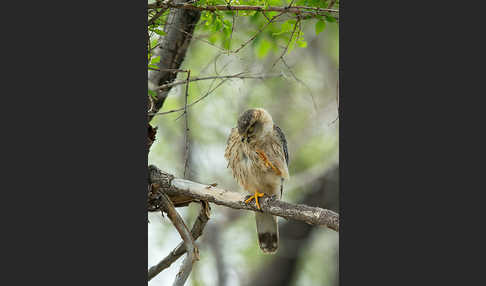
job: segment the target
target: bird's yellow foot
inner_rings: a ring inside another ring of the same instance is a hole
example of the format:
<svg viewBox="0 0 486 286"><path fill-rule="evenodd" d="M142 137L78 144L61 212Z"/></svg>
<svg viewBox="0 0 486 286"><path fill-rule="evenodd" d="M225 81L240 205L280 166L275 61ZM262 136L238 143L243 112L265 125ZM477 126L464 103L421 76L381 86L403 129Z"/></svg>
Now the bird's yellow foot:
<svg viewBox="0 0 486 286"><path fill-rule="evenodd" d="M259 197L263 197L264 195L264 193L260 193L257 191L255 191L255 194L251 196L247 199L245 201L246 205L247 204L252 201L251 200L255 199L256 205L259 210L262 208L260 206L258 200Z"/></svg>

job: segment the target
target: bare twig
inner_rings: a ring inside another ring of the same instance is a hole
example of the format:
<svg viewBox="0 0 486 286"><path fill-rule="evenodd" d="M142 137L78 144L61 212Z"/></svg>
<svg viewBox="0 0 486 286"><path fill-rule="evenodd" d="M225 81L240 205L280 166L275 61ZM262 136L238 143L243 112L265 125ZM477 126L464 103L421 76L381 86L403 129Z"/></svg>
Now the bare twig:
<svg viewBox="0 0 486 286"><path fill-rule="evenodd" d="M303 86L308 90L310 96L313 103L314 110L317 112L318 110L317 104L316 104L312 90L307 84L297 77L285 60L282 56L281 60L282 62L288 70L293 78L299 83Z"/></svg>
<svg viewBox="0 0 486 286"><path fill-rule="evenodd" d="M151 56L152 58L151 51L150 36L151 35L147 34L147 50L149 54L147 58L147 65L150 64Z"/></svg>
<svg viewBox="0 0 486 286"><path fill-rule="evenodd" d="M190 78L190 70L188 70L187 75L186 83L185 98L184 108L185 124L185 153L184 158L185 156L184 171L183 175L185 179L186 177L186 173L188 165L189 153L189 133L188 122L187 103L189 86Z"/></svg>
<svg viewBox="0 0 486 286"><path fill-rule="evenodd" d="M162 69L159 71L168 72L176 73L181 72L186 72L187 74L188 70L178 69Z"/></svg>
<svg viewBox="0 0 486 286"><path fill-rule="evenodd" d="M167 268L174 262L183 255L186 251L185 243L181 242L174 250L157 264L151 267L148 271L148 279L149 281L154 277ZM199 215L193 225L191 232L194 241L198 239L202 234L205 227L209 219L209 214L206 210L204 201L199 214Z"/></svg>
<svg viewBox="0 0 486 286"><path fill-rule="evenodd" d="M215 87L211 89L204 95L199 98L195 101L188 105L188 107L190 107L194 105L202 100L208 96L213 92L226 81L229 79L224 79ZM168 113L184 110L182 109L180 110L173 110L166 113ZM159 113L155 115L160 115L164 113Z"/></svg>
<svg viewBox="0 0 486 286"><path fill-rule="evenodd" d="M337 111L337 115L335 119L328 125L330 125L337 121L339 118L339 79L337 80L336 89L336 97Z"/></svg>
<svg viewBox="0 0 486 286"><path fill-rule="evenodd" d="M312 207L300 204L292 204L281 201L271 197L265 197L260 200L261 210L258 210L254 203L246 204L244 202L247 197L244 193L230 191L216 187L212 187L208 189L206 185L182 179L178 179L167 173L161 171L152 164L149 168L149 177L151 183L155 183L160 185L160 190L170 195L183 195L197 199L203 200L235 209L258 211L290 219L299 220L312 225L316 225L325 226L339 232L339 215L335 212L317 207Z"/></svg>
<svg viewBox="0 0 486 286"><path fill-rule="evenodd" d="M296 0L291 0L290 4L286 7L287 9L292 7L292 6L295 1Z"/></svg>
<svg viewBox="0 0 486 286"><path fill-rule="evenodd" d="M205 94L193 102L187 105L187 107L190 107L194 105L202 100L208 96L216 89L223 84L223 83L232 78L243 78L241 77L223 77L225 76L219 78L224 80L220 81L217 86L211 89ZM184 108L179 108L177 109L176 109L164 112L154 113L150 113L149 115L153 117L161 115L170 114L170 113L179 112L184 110ZM262 76L257 77L257 76L253 77L245 77L247 78L251 78L262 79Z"/></svg>
<svg viewBox="0 0 486 286"><path fill-rule="evenodd" d="M195 246L193 238L187 227L182 219L175 209L172 203L165 194L160 195L161 201L161 205L162 209L166 212L169 218L179 233L184 242L185 247L187 251L187 255L173 284L173 286L182 286L187 279L192 268L194 262L199 259L198 250Z"/></svg>
<svg viewBox="0 0 486 286"><path fill-rule="evenodd" d="M264 25L251 37L241 45L238 49L231 51L231 53L237 53L257 37L262 31L276 19L285 13L283 12L282 12L277 15L273 17Z"/></svg>
<svg viewBox="0 0 486 286"><path fill-rule="evenodd" d="M189 36L193 37L193 40L197 40L205 43L215 48L224 52L226 52L227 51L223 48L219 47L204 39L203 40L204 35L202 36L194 36L191 34L187 32L182 29L181 29L176 26L171 26L173 30L174 29ZM195 26L199 25L201 24L195 24ZM190 11L189 9L188 11Z"/></svg>
<svg viewBox="0 0 486 286"><path fill-rule="evenodd" d="M294 28L292 32L289 40L287 44L279 58L273 63L272 68L276 65L278 61L282 59L283 61L283 58L287 51L291 43L295 32L297 28L300 24L300 17L295 24Z"/></svg>
<svg viewBox="0 0 486 286"><path fill-rule="evenodd" d="M231 45L233 33L234 32L235 20L235 14L237 17L238 11L236 11L236 12L232 14L232 27L231 31L230 36L228 47L228 55L230 52Z"/></svg>
<svg viewBox="0 0 486 286"><path fill-rule="evenodd" d="M158 42L155 46L151 47L150 52L152 52L155 48L159 47L159 46Z"/></svg>
<svg viewBox="0 0 486 286"><path fill-rule="evenodd" d="M273 77L278 77L282 75L280 74L258 75L245 75L244 72L240 72L232 75L217 76L195 77L194 79L194 77L189 80L190 82L197 81L205 80L218 79L228 79L232 78L247 79L263 79ZM162 90L165 89L175 86L185 84L189 81L186 78L186 80L177 81L159 86L158 89Z"/></svg>
<svg viewBox="0 0 486 286"><path fill-rule="evenodd" d="M162 9L155 14L148 22L148 26L152 25L159 17L163 15L163 14L167 9L168 8L163 9L165 8Z"/></svg>
<svg viewBox="0 0 486 286"><path fill-rule="evenodd" d="M328 12L335 13L339 13L339 10L327 8L312 7L304 6L295 6L291 7L287 6L283 7L273 6L264 7L264 6L236 5L209 5L197 6L193 4L183 3L163 3L159 4L153 3L152 4L148 4L148 8L172 8L192 10L203 11L248 11L271 12L278 12L296 14L308 14L319 15Z"/></svg>
<svg viewBox="0 0 486 286"><path fill-rule="evenodd" d="M335 4L336 0L331 0L327 8L333 8L331 7Z"/></svg>
<svg viewBox="0 0 486 286"><path fill-rule="evenodd" d="M268 20L266 21L270 21L270 19L263 10L262 12L262 15Z"/></svg>

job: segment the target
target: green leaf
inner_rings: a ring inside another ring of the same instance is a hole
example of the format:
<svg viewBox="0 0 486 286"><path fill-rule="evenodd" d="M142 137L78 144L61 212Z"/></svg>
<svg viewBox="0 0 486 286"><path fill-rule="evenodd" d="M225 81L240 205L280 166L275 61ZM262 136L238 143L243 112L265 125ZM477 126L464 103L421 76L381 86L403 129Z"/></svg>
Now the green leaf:
<svg viewBox="0 0 486 286"><path fill-rule="evenodd" d="M303 48L307 47L307 42L304 40L299 40L298 42L297 40L297 45L298 43L299 47Z"/></svg>
<svg viewBox="0 0 486 286"><path fill-rule="evenodd" d="M264 1L264 9L266 9L270 6L270 2L268 1Z"/></svg>
<svg viewBox="0 0 486 286"><path fill-rule="evenodd" d="M151 60L151 64L156 64L160 62L160 56L155 56L157 57L153 57Z"/></svg>
<svg viewBox="0 0 486 286"><path fill-rule="evenodd" d="M210 37L208 39L211 44L215 44L216 42L220 40L221 36L220 38L220 33L211 33Z"/></svg>
<svg viewBox="0 0 486 286"><path fill-rule="evenodd" d="M288 21L284 22L281 26L281 31L288 32L291 30L292 30L292 26L290 22Z"/></svg>
<svg viewBox="0 0 486 286"><path fill-rule="evenodd" d="M155 100L156 98L156 93L152 90L149 89L148 92L148 94L154 98Z"/></svg>
<svg viewBox="0 0 486 286"><path fill-rule="evenodd" d="M223 44L223 48L227 50L230 50L231 46L231 42L229 38L225 38L227 39L224 39Z"/></svg>
<svg viewBox="0 0 486 286"><path fill-rule="evenodd" d="M334 17L330 16L325 16L326 20L329 22L336 22L336 19Z"/></svg>
<svg viewBox="0 0 486 286"><path fill-rule="evenodd" d="M220 31L223 26L223 24L220 18L216 18L214 25L214 31Z"/></svg>
<svg viewBox="0 0 486 286"><path fill-rule="evenodd" d="M281 30L278 32L271 34L274 36L280 35L282 34L291 32L293 30L292 23L291 25L290 21L285 21L287 22L282 23L280 27Z"/></svg>
<svg viewBox="0 0 486 286"><path fill-rule="evenodd" d="M249 17L250 22L255 23L257 23L259 19L260 13L256 11L247 11L247 14Z"/></svg>
<svg viewBox="0 0 486 286"><path fill-rule="evenodd" d="M279 13L280 12L269 11L271 12L266 12L267 15L270 19L278 15Z"/></svg>
<svg viewBox="0 0 486 286"><path fill-rule="evenodd" d="M262 38L259 42L256 48L256 53L257 57L261 59L265 57L268 53L270 50L272 46L272 42L271 42L264 38Z"/></svg>
<svg viewBox="0 0 486 286"><path fill-rule="evenodd" d="M319 20L319 21L316 22L315 27L316 35L317 35L323 31L326 25L324 21Z"/></svg>
<svg viewBox="0 0 486 286"><path fill-rule="evenodd" d="M223 31L226 37L230 37L232 28L232 25L230 21L228 20L223 20Z"/></svg>
<svg viewBox="0 0 486 286"><path fill-rule="evenodd" d="M225 26L223 27L223 31L224 33L226 38L229 38L231 35L231 28L229 28Z"/></svg>
<svg viewBox="0 0 486 286"><path fill-rule="evenodd" d="M164 36L167 34L163 31L161 30L154 30L152 31L159 35Z"/></svg>

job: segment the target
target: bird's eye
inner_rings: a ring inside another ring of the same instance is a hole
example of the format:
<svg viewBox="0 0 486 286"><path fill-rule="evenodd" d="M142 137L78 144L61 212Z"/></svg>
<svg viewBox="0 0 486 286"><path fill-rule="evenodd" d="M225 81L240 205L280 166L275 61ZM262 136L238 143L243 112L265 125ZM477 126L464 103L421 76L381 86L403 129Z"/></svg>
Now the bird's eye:
<svg viewBox="0 0 486 286"><path fill-rule="evenodd" d="M252 127L248 129L248 132L251 133L254 131L254 127Z"/></svg>

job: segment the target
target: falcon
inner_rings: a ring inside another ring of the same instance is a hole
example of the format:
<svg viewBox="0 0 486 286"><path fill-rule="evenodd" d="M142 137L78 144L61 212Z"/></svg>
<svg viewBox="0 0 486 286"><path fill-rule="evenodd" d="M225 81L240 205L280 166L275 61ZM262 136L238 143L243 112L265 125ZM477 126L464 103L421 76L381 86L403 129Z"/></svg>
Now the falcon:
<svg viewBox="0 0 486 286"><path fill-rule="evenodd" d="M253 199L258 209L260 209L259 198L265 195L274 196L280 199L283 192L283 181L289 179L287 143L283 131L274 123L270 114L262 108L248 109L241 114L237 122L237 127L232 129L227 142L225 157L234 177L241 187L251 195L245 202L249 204ZM277 217L265 213L255 212L256 226L259 246L264 253L276 253L279 239Z"/></svg>

